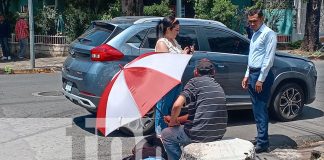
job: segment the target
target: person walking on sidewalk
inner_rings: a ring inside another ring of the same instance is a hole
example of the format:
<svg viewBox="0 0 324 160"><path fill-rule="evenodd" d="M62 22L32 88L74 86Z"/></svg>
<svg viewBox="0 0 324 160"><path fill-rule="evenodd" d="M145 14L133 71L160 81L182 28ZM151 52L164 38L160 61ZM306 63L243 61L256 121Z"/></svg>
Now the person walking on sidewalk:
<svg viewBox="0 0 324 160"><path fill-rule="evenodd" d="M20 14L19 16L19 20L16 23L15 28L16 40L20 41L19 42L20 49L17 56L18 56L19 59L23 59L24 58L28 43L28 34L29 34L27 21L25 20L25 16L24 14Z"/></svg>
<svg viewBox="0 0 324 160"><path fill-rule="evenodd" d="M0 42L2 49L2 51L3 55L1 59L4 60L11 60L11 58L9 46L8 40L10 36L10 29L9 25L5 19L4 15L0 15Z"/></svg>
<svg viewBox="0 0 324 160"><path fill-rule="evenodd" d="M180 146L195 142L210 142L222 139L226 131L228 115L227 116L226 100L223 88L214 80L215 70L214 64L207 59L202 59L197 64L194 71L194 78L190 79L177 99L174 103L171 112L171 116L165 116L164 119L169 127L162 130L161 138L169 160L178 160L182 153ZM180 112L184 104L188 105L188 114L183 116L179 117Z"/></svg>
<svg viewBox="0 0 324 160"><path fill-rule="evenodd" d="M251 39L250 45L250 49L248 59L248 64L246 72L244 77L242 81L242 88L248 89L252 102L252 107L257 129L257 134L255 148L256 153L267 152L269 147L268 130L268 110L267 105L270 97L271 87L274 80L274 76L271 70L274 60L277 41L277 37L275 32L268 27L263 23L264 18L263 15L262 10L257 9L248 11L248 22L254 33Z"/></svg>

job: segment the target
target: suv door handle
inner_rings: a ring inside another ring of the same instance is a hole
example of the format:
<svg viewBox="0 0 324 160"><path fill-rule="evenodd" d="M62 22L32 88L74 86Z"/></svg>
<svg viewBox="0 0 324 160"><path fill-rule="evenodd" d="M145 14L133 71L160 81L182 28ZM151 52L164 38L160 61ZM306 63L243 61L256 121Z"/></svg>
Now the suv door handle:
<svg viewBox="0 0 324 160"><path fill-rule="evenodd" d="M217 68L225 68L225 66L220 64L217 64Z"/></svg>

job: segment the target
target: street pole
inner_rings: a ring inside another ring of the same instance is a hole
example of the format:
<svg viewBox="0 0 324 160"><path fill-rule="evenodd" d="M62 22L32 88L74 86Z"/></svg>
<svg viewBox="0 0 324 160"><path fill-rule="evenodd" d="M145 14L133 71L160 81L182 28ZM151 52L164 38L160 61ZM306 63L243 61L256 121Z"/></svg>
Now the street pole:
<svg viewBox="0 0 324 160"><path fill-rule="evenodd" d="M180 19L181 15L181 7L182 9L181 5L182 7L181 1L183 0L177 0L176 3L176 11L177 17L179 17Z"/></svg>
<svg viewBox="0 0 324 160"><path fill-rule="evenodd" d="M34 27L33 22L34 24L33 15L33 5L32 0L28 0L29 17L29 21L30 37L29 35L30 39L30 59L31 69L35 68L35 61L34 44Z"/></svg>

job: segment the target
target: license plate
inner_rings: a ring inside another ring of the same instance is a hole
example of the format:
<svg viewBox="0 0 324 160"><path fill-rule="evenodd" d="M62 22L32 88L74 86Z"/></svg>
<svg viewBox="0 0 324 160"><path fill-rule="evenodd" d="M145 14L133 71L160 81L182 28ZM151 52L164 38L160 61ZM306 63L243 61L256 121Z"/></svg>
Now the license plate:
<svg viewBox="0 0 324 160"><path fill-rule="evenodd" d="M65 87L65 89L67 92L71 92L72 88L72 85L69 83L67 83Z"/></svg>

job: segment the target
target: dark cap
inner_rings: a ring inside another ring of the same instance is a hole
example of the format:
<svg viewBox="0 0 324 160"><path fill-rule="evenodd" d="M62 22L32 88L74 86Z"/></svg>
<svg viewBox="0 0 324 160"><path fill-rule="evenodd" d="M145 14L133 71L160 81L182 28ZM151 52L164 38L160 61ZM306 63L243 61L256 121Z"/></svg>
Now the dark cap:
<svg viewBox="0 0 324 160"><path fill-rule="evenodd" d="M206 58L199 60L196 66L196 68L199 74L202 75L209 75L207 74L211 75L214 74L215 67L214 66L212 62Z"/></svg>

